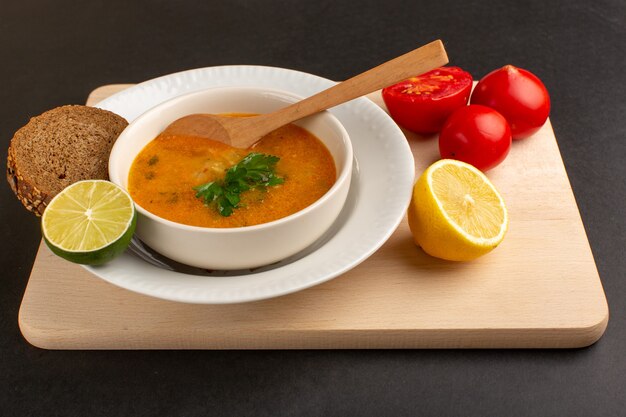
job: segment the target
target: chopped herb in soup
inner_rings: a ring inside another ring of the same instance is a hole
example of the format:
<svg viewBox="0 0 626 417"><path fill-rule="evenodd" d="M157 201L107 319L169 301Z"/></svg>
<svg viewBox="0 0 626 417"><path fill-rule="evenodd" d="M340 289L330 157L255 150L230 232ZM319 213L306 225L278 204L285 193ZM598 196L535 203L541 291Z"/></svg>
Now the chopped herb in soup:
<svg viewBox="0 0 626 417"><path fill-rule="evenodd" d="M252 152L235 165L227 170L224 180L212 181L193 188L195 189L197 198L201 198L207 206L214 205L220 214L226 217L232 215L233 210L240 207L241 194L251 190L260 189L281 184L285 181L275 174L275 166L279 159L277 156L268 155Z"/></svg>

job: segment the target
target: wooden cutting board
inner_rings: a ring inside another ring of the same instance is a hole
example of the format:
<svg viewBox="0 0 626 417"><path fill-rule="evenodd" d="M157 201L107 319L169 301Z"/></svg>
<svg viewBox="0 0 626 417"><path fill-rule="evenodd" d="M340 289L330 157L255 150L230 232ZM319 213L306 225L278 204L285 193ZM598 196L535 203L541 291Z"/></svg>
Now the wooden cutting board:
<svg viewBox="0 0 626 417"><path fill-rule="evenodd" d="M402 223L386 244L370 258L350 272L321 285L293 294L269 300L235 305L190 305L154 299L118 288L55 256L42 244L37 255L19 312L19 325L26 340L38 347L49 349L245 349L366 348L558 348L587 346L601 338L608 322L608 306L584 229L549 121L535 136L514 144L506 161L488 174L505 199L510 215L510 228L504 242L493 252L473 262L451 263L429 257L413 244L406 220ZM418 175L439 156L435 138L420 138L406 133L415 157ZM92 104L130 85L109 85L96 89L86 103ZM369 97L383 107L379 93Z"/></svg>

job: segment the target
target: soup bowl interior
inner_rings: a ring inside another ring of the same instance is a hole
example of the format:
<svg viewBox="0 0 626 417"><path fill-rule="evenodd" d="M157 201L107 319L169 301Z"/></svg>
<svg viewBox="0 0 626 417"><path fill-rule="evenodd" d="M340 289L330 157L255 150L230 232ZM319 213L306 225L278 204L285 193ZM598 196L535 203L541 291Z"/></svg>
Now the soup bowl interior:
<svg viewBox="0 0 626 417"><path fill-rule="evenodd" d="M328 230L341 211L349 189L353 157L351 144L347 132L338 120L328 112L322 112L294 123L317 137L328 149L334 160L338 179L326 194L309 206L291 215L271 222L246 227L224 228L209 228L185 225L162 218L137 205L138 214L137 235L143 242L158 252L176 261L197 267L211 269L244 269L267 265L293 255L310 245ZM302 98L284 91L250 87L224 87L200 91L177 97L152 108L132 122L121 134L113 147L109 162L109 174L111 181L128 190L128 176L135 158L147 144L160 134L170 123L186 115L198 113L250 113L259 114L273 112Z"/></svg>

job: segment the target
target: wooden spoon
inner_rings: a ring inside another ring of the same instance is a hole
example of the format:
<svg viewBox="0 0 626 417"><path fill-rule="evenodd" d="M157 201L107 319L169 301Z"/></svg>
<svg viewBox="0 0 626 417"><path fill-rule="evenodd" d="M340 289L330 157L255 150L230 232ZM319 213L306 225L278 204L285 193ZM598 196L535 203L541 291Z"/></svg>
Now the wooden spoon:
<svg viewBox="0 0 626 417"><path fill-rule="evenodd" d="M197 114L184 117L174 122L165 130L165 134L184 134L204 137L236 147L246 149L270 132L284 125L388 86L447 64L448 58L441 41L437 40L360 74L289 106L271 113L248 117L233 117L204 114Z"/></svg>

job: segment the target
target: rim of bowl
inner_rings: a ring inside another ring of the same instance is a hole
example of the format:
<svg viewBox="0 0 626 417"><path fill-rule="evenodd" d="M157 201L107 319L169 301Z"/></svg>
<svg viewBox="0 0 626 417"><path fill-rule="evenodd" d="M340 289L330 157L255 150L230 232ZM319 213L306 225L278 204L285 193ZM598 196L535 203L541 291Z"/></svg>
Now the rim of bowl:
<svg viewBox="0 0 626 417"><path fill-rule="evenodd" d="M166 225L186 230L208 233L240 233L244 231L254 231L277 226L293 221L320 206L333 195L337 193L342 184L352 176L353 149L350 137L342 123L328 110L325 110L310 116L322 115L331 120L339 129L343 137L344 146L347 151L343 163L343 170L329 190L317 200L308 206L292 214L269 222L248 226L218 228L189 225L172 221L158 216L144 208L132 199L137 209L141 214ZM115 166L114 155L121 154L120 150L122 146L119 139L124 137L128 130L136 124L162 108L175 106L178 102L186 100L193 96L206 94L210 92L216 92L232 90L244 91L266 92L284 96L294 99L293 103L306 98L288 91L272 88L248 86L226 86L222 87L212 87L184 94L167 100L147 110L131 122L122 132L116 141L110 153L108 168L110 180L128 192L127 187L123 186L117 175L111 175L113 164Z"/></svg>

